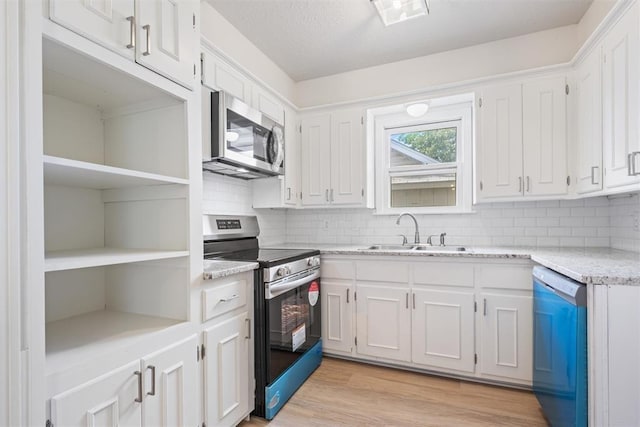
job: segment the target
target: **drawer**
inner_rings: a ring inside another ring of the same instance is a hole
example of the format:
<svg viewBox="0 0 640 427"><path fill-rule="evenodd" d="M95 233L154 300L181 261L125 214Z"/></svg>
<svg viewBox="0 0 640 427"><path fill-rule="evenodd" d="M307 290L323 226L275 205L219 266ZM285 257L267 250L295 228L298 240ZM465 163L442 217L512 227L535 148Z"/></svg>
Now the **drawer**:
<svg viewBox="0 0 640 427"><path fill-rule="evenodd" d="M409 284L409 265L408 263L385 261L358 261L356 265L356 280Z"/></svg>
<svg viewBox="0 0 640 427"><path fill-rule="evenodd" d="M203 309L203 321L209 320L215 317L246 305L247 303L247 280L234 280L234 281L217 285L213 285L209 288L202 291Z"/></svg>
<svg viewBox="0 0 640 427"><path fill-rule="evenodd" d="M325 260L321 260L321 276L323 278L343 279L347 279L352 280L355 276L355 261Z"/></svg>
<svg viewBox="0 0 640 427"><path fill-rule="evenodd" d="M422 262L413 264L413 275L414 283L418 285L436 285L445 286L468 287L474 287L474 268L473 264L457 262L456 263L444 262Z"/></svg>
<svg viewBox="0 0 640 427"><path fill-rule="evenodd" d="M511 289L532 291L532 265L496 265L486 264L476 266L476 283L483 288Z"/></svg>

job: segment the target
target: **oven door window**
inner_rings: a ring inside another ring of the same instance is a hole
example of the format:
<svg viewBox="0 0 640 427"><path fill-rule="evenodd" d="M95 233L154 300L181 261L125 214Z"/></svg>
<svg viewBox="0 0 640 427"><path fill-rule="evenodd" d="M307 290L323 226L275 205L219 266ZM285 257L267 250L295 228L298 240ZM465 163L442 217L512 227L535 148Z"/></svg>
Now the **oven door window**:
<svg viewBox="0 0 640 427"><path fill-rule="evenodd" d="M269 383L275 379L320 339L320 301L317 297L319 290L319 279L313 281L285 293L268 301L269 306L270 352Z"/></svg>
<svg viewBox="0 0 640 427"><path fill-rule="evenodd" d="M227 117L226 140L227 149L245 156L251 158L265 162L269 162L268 150L271 139L272 141L271 131L259 125L227 108Z"/></svg>

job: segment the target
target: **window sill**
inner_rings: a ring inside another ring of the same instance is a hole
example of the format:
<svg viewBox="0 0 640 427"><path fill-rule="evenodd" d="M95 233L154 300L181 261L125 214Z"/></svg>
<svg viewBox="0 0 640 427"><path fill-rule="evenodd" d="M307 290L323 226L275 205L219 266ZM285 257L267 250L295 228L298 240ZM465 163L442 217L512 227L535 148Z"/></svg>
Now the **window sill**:
<svg viewBox="0 0 640 427"><path fill-rule="evenodd" d="M443 208L420 208L418 207L414 208L408 207L406 208L392 208L383 210L377 209L373 212L373 215L386 216L397 216L404 212L408 212L412 214L421 215L440 215L463 214L474 214L478 211L471 209L467 209L453 208L449 209Z"/></svg>

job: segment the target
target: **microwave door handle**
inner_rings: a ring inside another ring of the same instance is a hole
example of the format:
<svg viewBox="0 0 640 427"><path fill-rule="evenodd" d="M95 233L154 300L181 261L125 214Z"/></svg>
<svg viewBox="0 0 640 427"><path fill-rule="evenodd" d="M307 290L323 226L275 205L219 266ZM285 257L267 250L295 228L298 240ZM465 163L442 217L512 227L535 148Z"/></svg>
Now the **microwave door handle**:
<svg viewBox="0 0 640 427"><path fill-rule="evenodd" d="M317 270L313 273L291 281L287 281L282 283L278 283L274 285L270 285L266 294L266 299L270 299L278 296L289 291L305 284L312 280L316 279L320 277L320 272L321 271Z"/></svg>

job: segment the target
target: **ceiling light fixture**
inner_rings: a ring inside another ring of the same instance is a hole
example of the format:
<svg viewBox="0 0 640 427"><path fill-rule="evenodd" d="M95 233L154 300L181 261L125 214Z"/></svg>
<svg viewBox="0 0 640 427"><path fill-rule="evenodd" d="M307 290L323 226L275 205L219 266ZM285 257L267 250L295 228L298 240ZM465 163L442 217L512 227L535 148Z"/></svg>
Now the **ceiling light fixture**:
<svg viewBox="0 0 640 427"><path fill-rule="evenodd" d="M429 0L371 0L374 4L385 26L387 26L410 19L429 14Z"/></svg>
<svg viewBox="0 0 640 427"><path fill-rule="evenodd" d="M429 107L428 103L426 103L420 102L422 103L418 103L410 104L406 106L406 110L407 114L413 117L420 117L427 113Z"/></svg>

